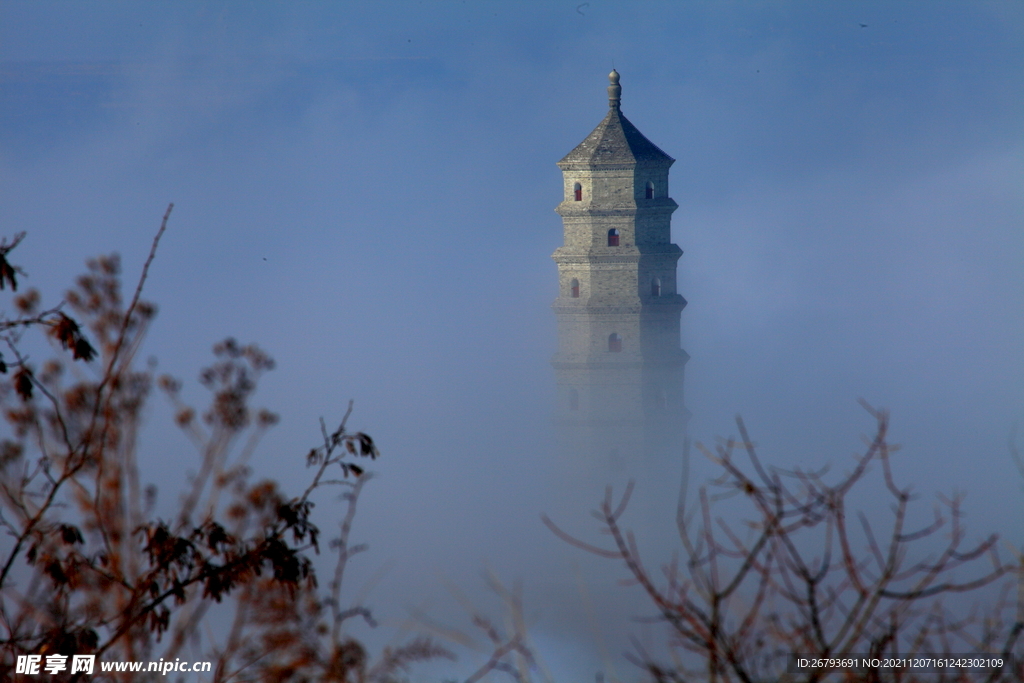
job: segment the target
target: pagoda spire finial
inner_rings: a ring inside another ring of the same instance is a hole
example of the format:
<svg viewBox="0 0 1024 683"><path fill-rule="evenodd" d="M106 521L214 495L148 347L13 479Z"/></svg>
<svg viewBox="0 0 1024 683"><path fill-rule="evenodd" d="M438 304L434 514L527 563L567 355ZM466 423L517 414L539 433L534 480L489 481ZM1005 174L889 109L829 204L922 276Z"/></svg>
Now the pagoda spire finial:
<svg viewBox="0 0 1024 683"><path fill-rule="evenodd" d="M615 109L619 109L620 105L622 88L619 84L620 75L614 68L609 75L610 84L608 88L609 104L610 108Z"/></svg>

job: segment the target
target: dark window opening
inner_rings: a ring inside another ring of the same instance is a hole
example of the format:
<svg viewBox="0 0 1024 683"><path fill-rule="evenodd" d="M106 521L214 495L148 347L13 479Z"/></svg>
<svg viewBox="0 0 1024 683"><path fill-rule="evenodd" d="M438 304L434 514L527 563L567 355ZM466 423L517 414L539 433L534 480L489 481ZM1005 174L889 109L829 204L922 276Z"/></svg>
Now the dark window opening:
<svg viewBox="0 0 1024 683"><path fill-rule="evenodd" d="M579 298L580 294L580 285L579 280L574 278L571 282L570 290L570 294L572 298Z"/></svg>
<svg viewBox="0 0 1024 683"><path fill-rule="evenodd" d="M582 187L580 183L574 183L574 201L582 201Z"/></svg>
<svg viewBox="0 0 1024 683"><path fill-rule="evenodd" d="M608 231L608 246L613 247L619 246L619 231L613 228Z"/></svg>
<svg viewBox="0 0 1024 683"><path fill-rule="evenodd" d="M652 280L651 285L651 297L661 297L661 283L660 278L657 277Z"/></svg>
<svg viewBox="0 0 1024 683"><path fill-rule="evenodd" d="M647 199L652 199L654 196L654 188L652 182L648 181L646 184L645 197Z"/></svg>
<svg viewBox="0 0 1024 683"><path fill-rule="evenodd" d="M612 333L608 339L608 352L622 352L622 340L620 336L616 333Z"/></svg>

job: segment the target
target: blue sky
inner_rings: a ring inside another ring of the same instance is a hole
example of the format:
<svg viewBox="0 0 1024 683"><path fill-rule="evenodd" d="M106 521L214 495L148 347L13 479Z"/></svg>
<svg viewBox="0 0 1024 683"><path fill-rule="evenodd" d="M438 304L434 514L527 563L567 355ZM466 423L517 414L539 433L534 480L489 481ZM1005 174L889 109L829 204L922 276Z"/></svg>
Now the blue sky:
<svg viewBox="0 0 1024 683"><path fill-rule="evenodd" d="M378 598L394 624L407 606L438 590L441 575L474 581L485 562L524 582L529 600L535 567L594 562L561 549L535 521L552 493L540 475L548 453L556 281L550 254L561 241L559 159L586 136L606 112L606 75L613 66L622 74L623 110L645 135L677 160L672 170L673 240L682 247L679 288L690 303L682 315L692 436L704 442L733 433L732 417L741 412L767 458L779 463L844 467L871 425L856 398L891 409L901 475L923 494L965 490L970 530L1019 532L1024 492L1006 451L1007 438L1024 414L1024 6L1015 2L587 2L167 3L7 2L0 5L0 218L6 232L28 231L18 259L49 301L57 300L87 256L119 250L129 277L138 271L167 202L177 205L146 290L161 309L146 351L191 386L213 343L227 335L259 343L279 361L259 397L284 418L256 460L264 471L299 486L301 455L316 438L317 417L336 418L353 397L358 427L376 435L385 453L360 522L375 551L368 572L394 559ZM153 479L181 470L191 453L169 426L169 410L155 400L143 449ZM411 526L426 513L435 536Z"/></svg>

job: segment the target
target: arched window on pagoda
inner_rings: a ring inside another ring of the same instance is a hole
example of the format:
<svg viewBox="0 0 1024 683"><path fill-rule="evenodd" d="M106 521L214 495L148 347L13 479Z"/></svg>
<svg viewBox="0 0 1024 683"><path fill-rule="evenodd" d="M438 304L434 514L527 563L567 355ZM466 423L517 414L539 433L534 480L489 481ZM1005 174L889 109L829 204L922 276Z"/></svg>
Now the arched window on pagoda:
<svg viewBox="0 0 1024 683"><path fill-rule="evenodd" d="M654 187L652 181L647 181L646 185L645 194L645 199L654 199Z"/></svg>
<svg viewBox="0 0 1024 683"><path fill-rule="evenodd" d="M574 184L574 201L582 201L582 185L578 182Z"/></svg>
<svg viewBox="0 0 1024 683"><path fill-rule="evenodd" d="M612 333L608 338L608 351L617 353L622 351L622 340L620 336L616 333Z"/></svg>
<svg viewBox="0 0 1024 683"><path fill-rule="evenodd" d="M661 283L660 278L656 277L651 280L651 297L661 297Z"/></svg>
<svg viewBox="0 0 1024 683"><path fill-rule="evenodd" d="M570 296L573 298L579 298L580 294L580 284L578 279L572 278L570 285Z"/></svg>
<svg viewBox="0 0 1024 683"><path fill-rule="evenodd" d="M613 247L619 246L619 230L613 228L608 231L608 246Z"/></svg>

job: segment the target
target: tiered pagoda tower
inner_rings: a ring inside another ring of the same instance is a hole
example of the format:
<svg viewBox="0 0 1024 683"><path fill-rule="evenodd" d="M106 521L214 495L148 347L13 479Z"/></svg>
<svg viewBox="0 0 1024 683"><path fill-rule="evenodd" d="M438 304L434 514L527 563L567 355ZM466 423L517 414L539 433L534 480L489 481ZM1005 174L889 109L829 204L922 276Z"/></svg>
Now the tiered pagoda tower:
<svg viewBox="0 0 1024 683"><path fill-rule="evenodd" d="M592 133L557 164L562 171L564 200L555 209L564 221L564 244L552 254L558 268L560 294L552 306L558 321L559 348L552 361L558 387L557 419L563 452L572 453L598 480L613 472L638 473L663 456L677 459L682 452L687 415L683 399L684 368L689 355L680 348L680 315L687 302L677 291L676 269L682 250L671 242L670 220L678 204L669 197L668 174L674 160L646 138L621 112L619 74L613 70L609 76L609 112Z"/></svg>

